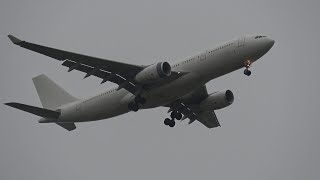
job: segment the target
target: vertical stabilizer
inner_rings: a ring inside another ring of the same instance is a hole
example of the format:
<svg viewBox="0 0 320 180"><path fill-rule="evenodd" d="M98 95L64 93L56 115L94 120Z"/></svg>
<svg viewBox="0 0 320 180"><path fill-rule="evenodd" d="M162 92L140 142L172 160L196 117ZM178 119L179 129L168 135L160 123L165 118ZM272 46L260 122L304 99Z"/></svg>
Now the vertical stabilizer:
<svg viewBox="0 0 320 180"><path fill-rule="evenodd" d="M79 99L72 96L62 88L50 79L45 75L40 75L38 76L33 78L33 82L37 91L39 97L42 104L44 108L51 110L56 110L59 106L67 104L75 101Z"/></svg>

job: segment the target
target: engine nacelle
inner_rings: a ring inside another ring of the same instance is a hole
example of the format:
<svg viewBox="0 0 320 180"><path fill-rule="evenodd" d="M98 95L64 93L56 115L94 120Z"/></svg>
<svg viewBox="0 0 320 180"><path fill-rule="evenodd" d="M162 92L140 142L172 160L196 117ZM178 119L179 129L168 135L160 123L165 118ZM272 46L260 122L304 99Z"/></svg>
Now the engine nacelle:
<svg viewBox="0 0 320 180"><path fill-rule="evenodd" d="M171 75L171 67L169 63L167 62L159 62L159 63L151 65L147 67L140 72L135 76L135 81L136 81L143 84L149 83L160 80L167 77Z"/></svg>
<svg viewBox="0 0 320 180"><path fill-rule="evenodd" d="M228 106L232 104L234 100L234 96L232 92L233 91L227 90L226 91L218 92L214 93L210 95L200 103L200 106L201 110L208 111L210 111L220 109Z"/></svg>

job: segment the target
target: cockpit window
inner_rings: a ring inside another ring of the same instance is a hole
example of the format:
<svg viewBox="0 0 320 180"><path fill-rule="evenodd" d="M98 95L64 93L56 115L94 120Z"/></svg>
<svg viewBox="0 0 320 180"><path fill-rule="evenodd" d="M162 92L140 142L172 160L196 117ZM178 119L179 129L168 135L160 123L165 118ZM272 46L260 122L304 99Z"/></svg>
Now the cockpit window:
<svg viewBox="0 0 320 180"><path fill-rule="evenodd" d="M262 38L267 36L255 36L255 40L256 39Z"/></svg>

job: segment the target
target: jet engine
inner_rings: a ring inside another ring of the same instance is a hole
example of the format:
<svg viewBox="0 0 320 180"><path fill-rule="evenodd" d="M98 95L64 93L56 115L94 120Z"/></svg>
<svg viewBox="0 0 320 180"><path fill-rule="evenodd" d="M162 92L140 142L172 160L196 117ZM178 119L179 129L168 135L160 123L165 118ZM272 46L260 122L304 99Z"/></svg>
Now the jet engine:
<svg viewBox="0 0 320 180"><path fill-rule="evenodd" d="M160 80L164 78L169 77L171 74L171 67L169 63L167 62L159 62L159 63L151 65L147 67L140 72L135 76L135 81L137 81L139 83L145 84Z"/></svg>
<svg viewBox="0 0 320 180"><path fill-rule="evenodd" d="M217 92L209 95L209 96L200 103L200 106L201 110L207 111L211 111L219 109L221 109L228 106L232 104L234 100L234 96L232 92L233 91L227 90L225 91Z"/></svg>

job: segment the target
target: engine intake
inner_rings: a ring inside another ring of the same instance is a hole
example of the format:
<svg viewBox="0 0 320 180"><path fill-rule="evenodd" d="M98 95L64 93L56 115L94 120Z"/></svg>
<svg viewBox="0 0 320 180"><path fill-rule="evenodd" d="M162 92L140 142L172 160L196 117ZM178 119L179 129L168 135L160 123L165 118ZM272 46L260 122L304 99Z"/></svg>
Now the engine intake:
<svg viewBox="0 0 320 180"><path fill-rule="evenodd" d="M230 105L234 102L234 96L232 92L233 91L227 90L225 91L217 92L210 95L200 103L200 108L205 111L210 111L224 108Z"/></svg>
<svg viewBox="0 0 320 180"><path fill-rule="evenodd" d="M151 65L147 67L137 74L135 78L135 81L139 82L144 84L153 82L158 81L171 75L171 67L169 63L167 62L159 62L159 63Z"/></svg>

